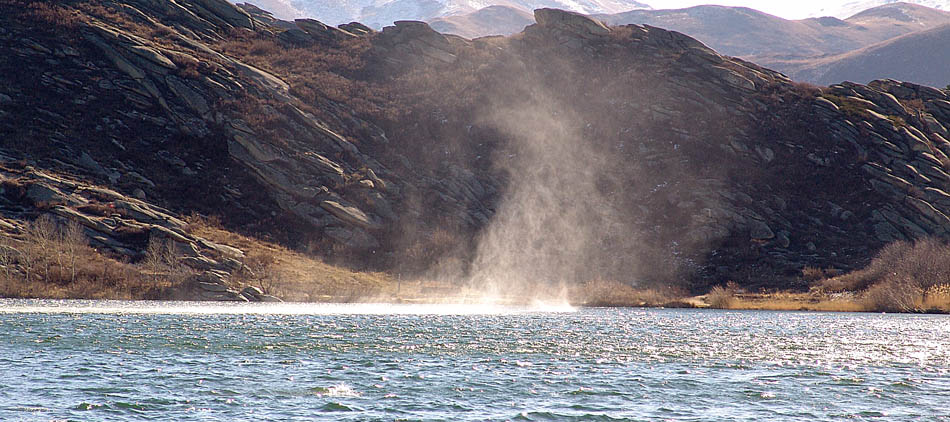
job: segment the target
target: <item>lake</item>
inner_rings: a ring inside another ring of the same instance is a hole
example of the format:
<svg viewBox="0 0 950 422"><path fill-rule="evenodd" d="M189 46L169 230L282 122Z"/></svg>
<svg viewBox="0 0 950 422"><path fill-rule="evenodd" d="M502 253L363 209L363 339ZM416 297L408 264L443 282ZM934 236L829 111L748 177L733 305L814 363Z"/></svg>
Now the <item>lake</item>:
<svg viewBox="0 0 950 422"><path fill-rule="evenodd" d="M272 420L393 421L649 421L821 421L825 420L950 421L950 316L930 315L864 314L658 309L572 309L566 306L523 308L463 305L212 304L153 302L0 300L0 421L94 420L99 421L157 420L244 421Z"/></svg>

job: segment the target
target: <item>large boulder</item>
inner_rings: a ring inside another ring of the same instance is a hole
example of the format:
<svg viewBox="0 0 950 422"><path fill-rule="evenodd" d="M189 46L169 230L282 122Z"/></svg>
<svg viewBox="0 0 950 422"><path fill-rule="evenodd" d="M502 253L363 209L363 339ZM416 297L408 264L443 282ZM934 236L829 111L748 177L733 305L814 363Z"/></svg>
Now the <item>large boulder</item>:
<svg viewBox="0 0 950 422"><path fill-rule="evenodd" d="M312 19L296 19L295 22L298 27L309 35L314 40L320 42L333 42L356 37L355 35L339 28L327 25L319 21Z"/></svg>
<svg viewBox="0 0 950 422"><path fill-rule="evenodd" d="M546 28L557 29L579 35L585 38L607 35L611 30L602 22L581 14L557 9L544 8L534 10L535 19L539 26Z"/></svg>
<svg viewBox="0 0 950 422"><path fill-rule="evenodd" d="M250 29L255 29L254 21L248 13L225 0L194 0L195 3L203 7L232 26Z"/></svg>

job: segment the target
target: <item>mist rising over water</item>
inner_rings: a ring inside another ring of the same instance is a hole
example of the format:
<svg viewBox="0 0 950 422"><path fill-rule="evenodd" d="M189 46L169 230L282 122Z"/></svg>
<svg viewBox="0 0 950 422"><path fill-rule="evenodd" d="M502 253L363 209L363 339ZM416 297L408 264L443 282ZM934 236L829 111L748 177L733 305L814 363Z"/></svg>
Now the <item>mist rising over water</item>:
<svg viewBox="0 0 950 422"><path fill-rule="evenodd" d="M495 216L480 238L469 284L492 294L515 292L539 294L543 296L562 295L567 285L589 279L595 269L590 267L604 254L603 235L611 226L619 224L620 217L609 204L598 184L607 166L607 158L579 130L583 125L583 119L550 97L536 91L533 97L512 107L499 108L488 119L497 129L509 135L511 144L495 160L496 166L503 166L509 175L509 184Z"/></svg>

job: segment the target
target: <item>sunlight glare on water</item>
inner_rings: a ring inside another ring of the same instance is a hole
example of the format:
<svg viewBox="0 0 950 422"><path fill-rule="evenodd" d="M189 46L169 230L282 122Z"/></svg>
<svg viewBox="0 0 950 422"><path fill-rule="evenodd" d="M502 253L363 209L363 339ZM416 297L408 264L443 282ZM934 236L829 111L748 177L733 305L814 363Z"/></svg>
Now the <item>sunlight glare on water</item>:
<svg viewBox="0 0 950 422"><path fill-rule="evenodd" d="M365 303L260 303L234 302L143 301L50 300L18 300L0 299L0 313L58 313L129 314L177 314L188 315L205 314L310 315L453 315L508 314L538 312L575 312L577 309L566 303L556 303L536 301L527 306L504 305L490 302L479 303L409 304Z"/></svg>
<svg viewBox="0 0 950 422"><path fill-rule="evenodd" d="M386 420L429 421L648 421L809 421L866 420L950 422L950 353L947 316L637 309L573 309L556 306L440 305L197 304L193 303L0 300L0 421L80 420L361 421Z"/></svg>

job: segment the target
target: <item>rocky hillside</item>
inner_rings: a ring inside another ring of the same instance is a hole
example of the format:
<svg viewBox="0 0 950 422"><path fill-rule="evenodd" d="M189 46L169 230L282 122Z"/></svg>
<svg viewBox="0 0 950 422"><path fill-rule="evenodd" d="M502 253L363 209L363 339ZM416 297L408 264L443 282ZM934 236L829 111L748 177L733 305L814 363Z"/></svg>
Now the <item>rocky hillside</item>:
<svg viewBox="0 0 950 422"><path fill-rule="evenodd" d="M515 36L471 40L439 34L424 23L403 21L377 32L356 23L332 27L310 19L281 23L257 8L240 9L222 0L113 0L49 3L0 0L0 116L3 187L0 204L6 236L16 237L40 215L77 222L100 252L134 262L143 258L150 239L173 239L194 269L241 272L240 250L196 237L179 223L187 214L217 215L228 229L280 242L326 260L354 266L500 288L519 282L572 283L601 278L639 285L674 284L699 291L730 280L752 287L802 288L804 267L848 269L864 264L877 249L894 239L946 236L950 223L949 97L940 90L891 81L816 89L751 63L721 55L690 37L654 27L634 25L611 27L581 15L550 9L535 10L536 23Z"/></svg>

